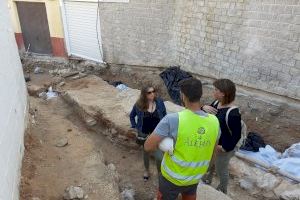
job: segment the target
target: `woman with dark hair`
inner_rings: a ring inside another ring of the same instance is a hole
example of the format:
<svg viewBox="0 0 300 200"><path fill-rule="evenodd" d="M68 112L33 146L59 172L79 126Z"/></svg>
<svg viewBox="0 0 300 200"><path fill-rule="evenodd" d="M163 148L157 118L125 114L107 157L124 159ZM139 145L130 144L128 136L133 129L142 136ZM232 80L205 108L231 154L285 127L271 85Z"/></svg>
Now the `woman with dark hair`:
<svg viewBox="0 0 300 200"><path fill-rule="evenodd" d="M137 130L138 135L136 140L139 145L143 145L148 136L152 133L157 125L160 121L166 114L166 109L163 101L161 98L157 97L155 89L153 86L147 86L142 88L141 93L139 98L133 107L132 112L131 110L130 117L131 127ZM145 172L143 177L146 182L149 178L149 163L150 157L149 153L143 150L143 156L144 162ZM163 154L159 150L155 152L155 159L157 167L158 172L160 172L160 167ZM137 121L136 119L137 116Z"/></svg>
<svg viewBox="0 0 300 200"><path fill-rule="evenodd" d="M213 172L215 169L220 180L220 183L217 188L219 190L226 194L229 177L228 166L230 160L234 154L236 146L241 137L241 115L238 108L229 109L234 106L234 102L236 93L236 89L235 85L231 80L227 79L220 79L213 82L214 90L213 95L215 100L210 106L206 105L201 108L208 113L215 114L218 119L220 124L221 134L217 148L217 154L216 158L215 163L204 178L204 180L207 184L211 184L213 175ZM226 121L226 115L228 116Z"/></svg>

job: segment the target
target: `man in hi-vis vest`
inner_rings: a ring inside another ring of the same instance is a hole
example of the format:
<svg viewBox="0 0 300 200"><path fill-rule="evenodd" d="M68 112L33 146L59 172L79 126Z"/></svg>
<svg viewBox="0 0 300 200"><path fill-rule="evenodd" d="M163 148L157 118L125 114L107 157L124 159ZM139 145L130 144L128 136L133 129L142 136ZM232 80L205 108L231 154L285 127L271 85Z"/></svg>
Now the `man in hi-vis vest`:
<svg viewBox="0 0 300 200"><path fill-rule="evenodd" d="M200 99L202 95L202 85L200 80L193 78L182 81L180 84L180 89L182 101L186 109L180 112L169 114L163 118L154 131L146 141L144 147L146 151L153 151L157 149L159 144L164 138L169 137L174 140L174 152L165 152L161 166L161 173L159 179L159 185L158 200L176 200L179 194L182 194L182 200L196 200L196 194L198 183L200 182L201 178L207 171L219 138L219 124L218 120L214 115L208 114L201 110Z"/></svg>

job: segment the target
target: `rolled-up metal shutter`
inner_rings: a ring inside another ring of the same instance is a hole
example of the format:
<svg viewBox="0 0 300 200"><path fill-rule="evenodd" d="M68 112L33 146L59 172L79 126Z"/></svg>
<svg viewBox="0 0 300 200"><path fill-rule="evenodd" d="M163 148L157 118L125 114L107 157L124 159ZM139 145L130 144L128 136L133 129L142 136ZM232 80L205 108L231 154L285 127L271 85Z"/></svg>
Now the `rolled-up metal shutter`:
<svg viewBox="0 0 300 200"><path fill-rule="evenodd" d="M100 62L103 62L102 53L101 35L100 28L100 20L98 17L98 29L96 31L97 13L97 2L81 2L68 0L64 0L65 18L65 25L67 29L69 48L69 54L80 57ZM97 37L97 32L98 31L98 40Z"/></svg>

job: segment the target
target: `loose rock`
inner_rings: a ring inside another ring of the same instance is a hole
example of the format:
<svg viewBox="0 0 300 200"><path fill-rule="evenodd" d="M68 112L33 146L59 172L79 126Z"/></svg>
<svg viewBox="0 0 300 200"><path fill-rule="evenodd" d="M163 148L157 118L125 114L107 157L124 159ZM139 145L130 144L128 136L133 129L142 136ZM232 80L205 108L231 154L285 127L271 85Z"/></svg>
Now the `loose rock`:
<svg viewBox="0 0 300 200"><path fill-rule="evenodd" d="M110 163L107 167L110 169L108 170L115 171L116 171L116 168L114 164Z"/></svg>
<svg viewBox="0 0 300 200"><path fill-rule="evenodd" d="M134 199L135 191L132 189L125 189L121 194L121 199L124 200L134 200L135 198Z"/></svg>
<svg viewBox="0 0 300 200"><path fill-rule="evenodd" d="M29 74L25 74L24 76L25 82L27 82L31 81L30 75Z"/></svg>
<svg viewBox="0 0 300 200"><path fill-rule="evenodd" d="M280 196L280 199L287 200L299 200L300 198L300 189L296 189L291 191L287 191L283 192Z"/></svg>
<svg viewBox="0 0 300 200"><path fill-rule="evenodd" d="M97 124L97 122L94 118L90 117L87 117L85 120L86 125L90 127L91 127Z"/></svg>
<svg viewBox="0 0 300 200"><path fill-rule="evenodd" d="M68 186L70 187L66 188L64 195L64 199L67 200L80 200L84 199L84 192L82 188L80 187L72 186Z"/></svg>
<svg viewBox="0 0 300 200"><path fill-rule="evenodd" d="M68 139L66 138L61 138L56 142L55 146L58 147L66 147L64 146L68 145Z"/></svg>
<svg viewBox="0 0 300 200"><path fill-rule="evenodd" d="M277 198L288 199L287 197L289 196L289 197L293 195L294 194L296 194L292 191L298 191L298 194L300 194L300 184L293 184L285 180L283 180L279 186L274 189L274 192ZM300 199L300 198L295 198L298 200Z"/></svg>
<svg viewBox="0 0 300 200"><path fill-rule="evenodd" d="M40 68L40 67L36 67L34 70L34 74L37 74L45 72Z"/></svg>
<svg viewBox="0 0 300 200"><path fill-rule="evenodd" d="M268 173L258 168L251 166L245 162L235 157L233 157L230 162L230 173L236 176L241 179L240 182L240 186L252 194L258 194L258 193L263 196L266 195L268 196L273 195L272 198L275 197L273 190L281 183L282 179L281 177L278 177L270 173Z"/></svg>
<svg viewBox="0 0 300 200"><path fill-rule="evenodd" d="M45 87L32 84L28 84L27 87L27 88L29 95L34 96L36 96L41 92L45 90Z"/></svg>
<svg viewBox="0 0 300 200"><path fill-rule="evenodd" d="M61 82L57 85L60 87L64 86L65 84L65 82Z"/></svg>

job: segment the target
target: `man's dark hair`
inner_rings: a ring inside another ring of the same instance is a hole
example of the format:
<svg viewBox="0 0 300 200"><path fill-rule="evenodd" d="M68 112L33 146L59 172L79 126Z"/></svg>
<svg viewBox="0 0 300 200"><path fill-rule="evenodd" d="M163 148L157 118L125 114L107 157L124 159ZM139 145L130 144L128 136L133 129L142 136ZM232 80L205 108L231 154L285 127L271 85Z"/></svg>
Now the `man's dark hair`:
<svg viewBox="0 0 300 200"><path fill-rule="evenodd" d="M201 97L202 97L202 85L201 81L195 78L191 78L183 80L180 83L180 91L188 98L189 102L193 103L198 102L199 102Z"/></svg>

